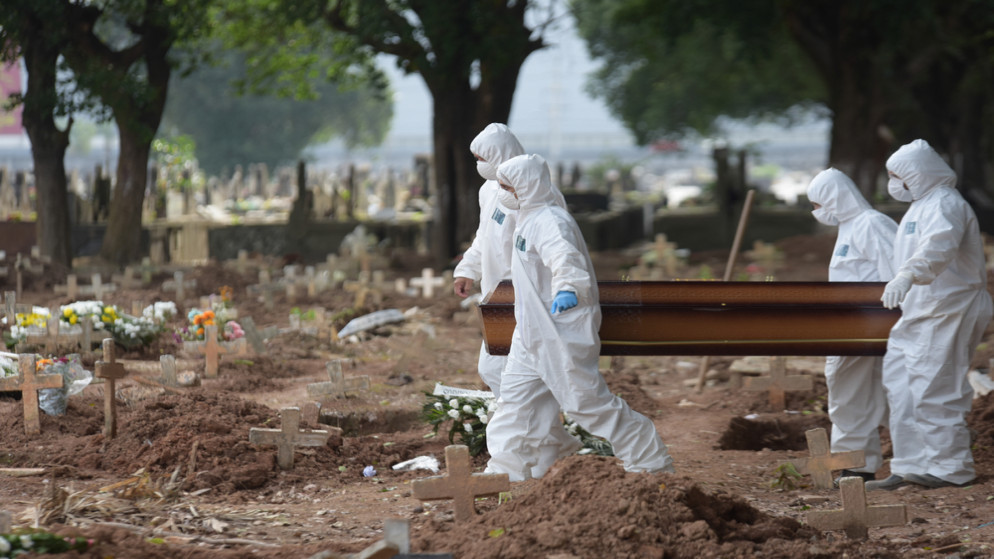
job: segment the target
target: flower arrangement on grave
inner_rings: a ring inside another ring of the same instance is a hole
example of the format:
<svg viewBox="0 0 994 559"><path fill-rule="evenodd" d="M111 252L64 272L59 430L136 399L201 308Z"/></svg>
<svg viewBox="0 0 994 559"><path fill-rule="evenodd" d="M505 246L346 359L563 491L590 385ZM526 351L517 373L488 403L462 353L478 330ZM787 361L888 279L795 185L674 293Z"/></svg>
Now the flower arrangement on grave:
<svg viewBox="0 0 994 559"><path fill-rule="evenodd" d="M0 353L0 378L12 377L19 375L18 363L16 360L16 356L12 354L4 354Z"/></svg>
<svg viewBox="0 0 994 559"><path fill-rule="evenodd" d="M60 374L63 378L63 386L59 388L50 388L42 389L39 393L39 407L46 413L50 415L61 415L65 413L68 396L76 395L92 382L93 374L83 368L79 354L71 354L69 355L37 359L35 363L37 372L42 372L46 374Z"/></svg>
<svg viewBox="0 0 994 559"><path fill-rule="evenodd" d="M128 349L148 345L165 331L164 323L176 313L175 304L171 302L157 303L145 308L139 318L123 312L115 305L106 305L101 301L78 301L60 308L60 322L70 329L80 328L83 321L89 320L95 330L104 330L111 334L117 344Z"/></svg>
<svg viewBox="0 0 994 559"><path fill-rule="evenodd" d="M454 444L457 434L461 443L468 447L471 456L476 456L486 449L486 426L490 415L496 408L496 400L462 396L438 395L426 392L427 400L422 409L422 419L432 426L434 436L445 423L450 422L448 437L450 443ZM564 412L563 417L564 426L570 435L579 439L583 446L579 454L595 454L605 456L614 456L613 449L608 441L593 435L584 429Z"/></svg>
<svg viewBox="0 0 994 559"><path fill-rule="evenodd" d="M39 333L46 333L48 320L50 317L50 312L47 308L41 307L33 307L31 312L27 313L16 313L15 318L16 324L10 326L8 330L4 332L4 340L7 348L13 348L16 344L25 339L30 332Z"/></svg>
<svg viewBox="0 0 994 559"><path fill-rule="evenodd" d="M93 544L95 540L78 537L66 537L41 530L34 530L30 531L18 530L17 532L6 534L0 534L0 559L7 559L22 555L33 554L52 554L73 551L81 552L86 551Z"/></svg>
<svg viewBox="0 0 994 559"><path fill-rule="evenodd" d="M426 392L428 398L422 409L422 417L428 424L433 426L433 434L437 434L440 428L450 421L448 436L450 444L455 444L455 437L459 435L460 443L468 447L471 456L476 456L486 449L486 436L485 431L489 416L496 408L496 401L492 399L441 395L437 395Z"/></svg>
<svg viewBox="0 0 994 559"><path fill-rule="evenodd" d="M202 310L194 308L190 310L187 316L189 323L178 329L175 334L178 342L187 341L203 341L205 338L206 326L218 325L218 341L232 341L244 337L245 333L240 324L233 320L226 320L212 309Z"/></svg>

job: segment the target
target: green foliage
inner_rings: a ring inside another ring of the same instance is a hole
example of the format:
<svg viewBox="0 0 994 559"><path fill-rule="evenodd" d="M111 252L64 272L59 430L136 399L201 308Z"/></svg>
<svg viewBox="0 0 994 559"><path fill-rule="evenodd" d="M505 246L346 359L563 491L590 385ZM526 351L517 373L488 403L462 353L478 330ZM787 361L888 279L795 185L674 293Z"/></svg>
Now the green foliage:
<svg viewBox="0 0 994 559"><path fill-rule="evenodd" d="M237 165L264 163L270 166L293 163L308 144L339 138L349 147L378 144L385 135L392 117L392 105L380 89L376 77L370 76L362 82L357 76L348 77L349 89L342 89L321 76L311 77L293 92L277 83L268 90L260 86L247 88L244 83L250 74L247 55L229 49L215 51L213 63L172 81L164 118L163 131L190 135L196 142L196 155L201 168L209 174L218 174Z"/></svg>
<svg viewBox="0 0 994 559"><path fill-rule="evenodd" d="M802 476L791 462L785 462L776 468L775 472L777 477L771 484L771 487L789 491L798 489L800 486L800 481Z"/></svg>
<svg viewBox="0 0 994 559"><path fill-rule="evenodd" d="M7 534L0 534L0 559L22 555L37 554L49 554L62 553L71 551L84 552L93 544L93 540L79 537L64 537L47 531L35 529L23 529Z"/></svg>
<svg viewBox="0 0 994 559"><path fill-rule="evenodd" d="M715 21L720 15L703 16L709 11L719 9L722 2L707 2L708 6L690 7L683 2L669 1L649 3L638 0L575 0L570 4L581 35L586 39L592 55L604 62L588 84L590 91L606 101L611 111L622 120L642 145L666 137L678 137L693 132L705 135L715 132L718 117L765 119L792 115L788 110L794 106L824 99L825 95L813 73L813 68L787 34L782 22L764 9L739 10L726 21Z"/></svg>
<svg viewBox="0 0 994 559"><path fill-rule="evenodd" d="M151 147L153 156L158 163L162 172L158 177L159 186L181 191L191 191L194 187L194 173L196 160L195 155L195 142L190 136L180 135L168 139L160 138L154 140Z"/></svg>

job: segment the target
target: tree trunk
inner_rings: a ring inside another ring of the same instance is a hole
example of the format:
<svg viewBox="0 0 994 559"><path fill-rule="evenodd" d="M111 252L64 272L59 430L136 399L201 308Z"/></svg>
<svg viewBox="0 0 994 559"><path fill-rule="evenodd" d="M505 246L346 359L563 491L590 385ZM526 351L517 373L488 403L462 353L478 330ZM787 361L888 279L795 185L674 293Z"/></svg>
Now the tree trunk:
<svg viewBox="0 0 994 559"><path fill-rule="evenodd" d="M24 49L24 57L28 72L27 88L24 99L23 122L31 143L37 198L38 230L38 245L42 254L50 257L52 262L71 268L70 224L67 195L67 184L64 160L66 150L69 144L69 134L72 124L71 118L65 130L59 130L54 119L56 92L56 71L59 48L40 38L29 42Z"/></svg>
<svg viewBox="0 0 994 559"><path fill-rule="evenodd" d="M152 138L143 128L121 124L127 120L117 118L120 143L116 180L112 194L109 218L101 249L101 257L110 262L122 264L138 261L142 255L141 246L141 219L147 179L149 156Z"/></svg>

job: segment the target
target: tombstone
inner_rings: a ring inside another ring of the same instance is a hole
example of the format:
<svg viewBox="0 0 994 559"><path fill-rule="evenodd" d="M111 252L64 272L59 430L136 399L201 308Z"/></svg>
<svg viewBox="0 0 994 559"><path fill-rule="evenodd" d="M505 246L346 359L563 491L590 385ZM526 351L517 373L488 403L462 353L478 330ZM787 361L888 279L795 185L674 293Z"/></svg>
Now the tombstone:
<svg viewBox="0 0 994 559"><path fill-rule="evenodd" d="M274 293L283 289L280 285L272 282L270 272L264 269L259 271L259 283L255 285L249 285L247 288L249 295L261 296L261 298L264 302L264 307L268 310L273 310L274 304Z"/></svg>
<svg viewBox="0 0 994 559"><path fill-rule="evenodd" d="M176 370L176 361L174 355L165 354L160 356L160 366L161 374L160 378L161 382L167 386L174 387L178 386L178 382Z"/></svg>
<svg viewBox="0 0 994 559"><path fill-rule="evenodd" d="M446 285L443 277L434 277L434 270L430 268L423 268L421 277L412 279L408 282L412 286L422 288L422 296L425 298L433 298L435 288L442 288Z"/></svg>
<svg viewBox="0 0 994 559"><path fill-rule="evenodd" d="M322 430L314 431L303 431L299 429L300 419L300 409L293 407L281 409L281 429L271 429L251 428L249 439L252 444L276 445L278 449L278 456L277 461L280 468L285 470L293 468L294 458L294 446L310 446L315 447L325 445L330 437L329 431Z"/></svg>
<svg viewBox="0 0 994 559"><path fill-rule="evenodd" d="M19 376L0 378L0 391L20 391L22 395L25 433L30 436L41 434L39 414L38 390L46 388L62 388L65 380L61 374L39 374L36 369L36 355L32 353L20 353L18 357Z"/></svg>
<svg viewBox="0 0 994 559"><path fill-rule="evenodd" d="M240 320L240 324L245 334L245 338L255 353L262 355L267 351L264 340L275 335L275 329L271 327L260 332L257 328L252 317L245 317Z"/></svg>
<svg viewBox="0 0 994 559"><path fill-rule="evenodd" d="M352 377L345 379L340 360L334 360L326 363L326 371L330 380L323 382L308 384L306 388L308 396L312 398L346 397L350 394L356 394L370 389L370 376L364 376Z"/></svg>
<svg viewBox="0 0 994 559"><path fill-rule="evenodd" d="M182 271L174 272L173 280L167 280L162 285L162 291L172 291L176 292L177 303L180 303L185 300L186 289L188 288L192 289L196 287L196 279L188 280L184 280L184 275Z"/></svg>
<svg viewBox="0 0 994 559"><path fill-rule="evenodd" d="M796 391L811 390L813 386L812 378L808 375L799 375L787 376L784 356L770 357L770 373L769 377L745 378L744 391L769 391L769 403L774 410L785 410L785 391Z"/></svg>
<svg viewBox="0 0 994 559"><path fill-rule="evenodd" d="M475 514L474 500L478 497L496 495L510 490L509 476L505 474L477 474L471 473L470 459L468 447L464 445L449 445L445 449L447 476L437 476L412 482L412 491L415 498L422 500L446 500L450 499L454 501L454 518L456 522L469 521Z"/></svg>
<svg viewBox="0 0 994 559"><path fill-rule="evenodd" d="M901 526L908 522L906 504L867 506L864 479L855 476L842 478L840 482L840 490L843 509L828 511L808 511L807 516L808 524L820 530L844 530L850 539L867 539L869 527Z"/></svg>
<svg viewBox="0 0 994 559"><path fill-rule="evenodd" d="M809 458L803 458L789 461L801 475L811 475L815 487L819 489L833 489L832 471L856 468L865 466L865 452L861 450L831 453L828 436L825 428L817 428L806 431L806 435L809 451Z"/></svg>
<svg viewBox="0 0 994 559"><path fill-rule="evenodd" d="M104 404L105 418L104 435L106 439L116 438L117 424L116 399L116 381L127 377L127 372L124 366L116 361L113 339L106 339L102 341L103 359L95 362L94 369L94 376L105 380L104 395Z"/></svg>

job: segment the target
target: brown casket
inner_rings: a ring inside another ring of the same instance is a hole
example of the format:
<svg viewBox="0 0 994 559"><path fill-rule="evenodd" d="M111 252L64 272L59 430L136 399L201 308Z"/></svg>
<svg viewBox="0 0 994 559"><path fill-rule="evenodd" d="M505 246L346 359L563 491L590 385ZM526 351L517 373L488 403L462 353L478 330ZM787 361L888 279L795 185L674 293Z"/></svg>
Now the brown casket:
<svg viewBox="0 0 994 559"><path fill-rule="evenodd" d="M889 331L900 316L900 309L888 310L880 302L885 282L719 282L715 281L625 282L598 282L603 321L600 329L601 355L884 355ZM480 303L484 338L489 353L500 356L508 353L515 323L513 285L505 280Z"/></svg>

